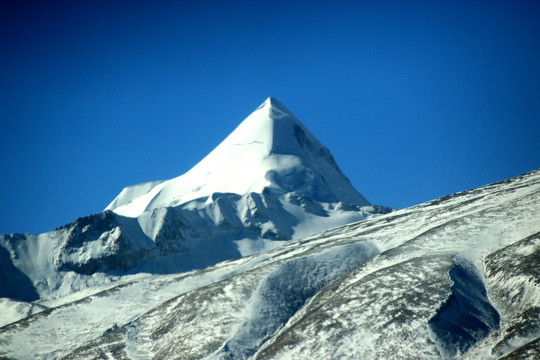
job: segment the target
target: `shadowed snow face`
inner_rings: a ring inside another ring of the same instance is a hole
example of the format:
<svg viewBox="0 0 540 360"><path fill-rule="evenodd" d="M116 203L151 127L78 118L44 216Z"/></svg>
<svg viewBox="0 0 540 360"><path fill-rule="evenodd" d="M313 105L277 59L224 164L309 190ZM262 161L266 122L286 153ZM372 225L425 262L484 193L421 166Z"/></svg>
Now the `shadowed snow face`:
<svg viewBox="0 0 540 360"><path fill-rule="evenodd" d="M258 289L252 296L246 310L252 314L249 320L240 326L234 334L215 355L218 358L242 359L247 358L258 350L263 342L269 338L293 316L305 303L325 286L373 257L378 253L378 249L370 243L365 242L360 244L351 244L332 248L322 252L294 259L281 264L263 280Z"/></svg>
<svg viewBox="0 0 540 360"><path fill-rule="evenodd" d="M453 282L451 295L438 311L436 315L429 320L429 325L434 333L439 350L444 358L453 358L459 354L463 354L473 345L487 336L490 332L499 328L500 317L498 312L489 302L484 284L471 263L460 260L449 270L449 277Z"/></svg>

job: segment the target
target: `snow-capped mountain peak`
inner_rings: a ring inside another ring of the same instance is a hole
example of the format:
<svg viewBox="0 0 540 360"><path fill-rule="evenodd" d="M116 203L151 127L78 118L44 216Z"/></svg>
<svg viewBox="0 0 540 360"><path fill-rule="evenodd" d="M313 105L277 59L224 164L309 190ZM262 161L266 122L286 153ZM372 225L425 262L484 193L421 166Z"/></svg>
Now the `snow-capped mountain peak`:
<svg viewBox="0 0 540 360"><path fill-rule="evenodd" d="M171 273L203 268L221 261L260 252L280 246L285 241L305 237L326 229L386 213L393 209L370 205L352 186L336 165L331 154L300 122L293 114L274 98L268 98L208 155L185 174L169 180L150 182L125 188L104 212L82 217L51 232L39 235L19 234L0 236L0 263L5 262L14 266L0 266L0 297L7 295L21 300L61 296L109 281L109 274L122 274L126 272L146 272ZM14 293L11 283L23 283L20 278L29 280Z"/></svg>
<svg viewBox="0 0 540 360"><path fill-rule="evenodd" d="M232 193L236 194L261 193L266 189L273 189L282 193L294 192L307 196L317 201L332 202L342 202L361 206L370 204L362 195L358 193L339 169L328 149L322 145L290 111L275 98L269 97L252 113L220 144L211 153L185 174L170 180L151 182L125 188L106 209L125 216L136 217L146 211L162 207L177 206L196 199L208 198L215 193Z"/></svg>
<svg viewBox="0 0 540 360"><path fill-rule="evenodd" d="M270 117L276 119L276 118L287 117L291 118L296 119L294 115L280 102L276 98L272 97L268 97L265 101L257 110L261 109L265 109L270 115Z"/></svg>

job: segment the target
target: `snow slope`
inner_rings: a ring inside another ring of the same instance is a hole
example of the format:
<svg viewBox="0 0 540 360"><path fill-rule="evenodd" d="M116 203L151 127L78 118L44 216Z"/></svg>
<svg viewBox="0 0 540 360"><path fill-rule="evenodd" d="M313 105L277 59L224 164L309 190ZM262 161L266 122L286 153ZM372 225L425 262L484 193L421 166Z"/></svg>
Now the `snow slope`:
<svg viewBox="0 0 540 360"><path fill-rule="evenodd" d="M136 217L145 211L163 207L177 206L195 199L208 197L215 193L233 193L238 194L261 193L266 189L278 189L287 192L293 191L317 201L329 203L341 202L363 206L370 203L357 192L339 169L329 151L301 124L299 120L276 99L270 97L251 114L217 147L207 156L187 173L171 180L146 183L125 188L106 209L121 215Z"/></svg>
<svg viewBox="0 0 540 360"><path fill-rule="evenodd" d="M0 328L0 357L20 359L103 359L426 359L537 359L540 352L540 169L527 174L476 189L450 195L419 205L323 232L305 239L293 240L274 250L220 263L203 269L182 274L124 276L121 281L86 290L61 298L30 302L48 309Z"/></svg>

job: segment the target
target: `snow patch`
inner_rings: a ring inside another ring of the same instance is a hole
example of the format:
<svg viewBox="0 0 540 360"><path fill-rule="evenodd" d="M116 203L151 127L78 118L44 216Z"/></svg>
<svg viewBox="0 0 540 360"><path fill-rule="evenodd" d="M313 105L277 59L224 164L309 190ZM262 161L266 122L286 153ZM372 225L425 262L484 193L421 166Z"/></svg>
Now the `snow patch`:
<svg viewBox="0 0 540 360"><path fill-rule="evenodd" d="M286 241L279 241L263 239L241 239L243 240L234 241L242 257L272 250L284 244Z"/></svg>
<svg viewBox="0 0 540 360"><path fill-rule="evenodd" d="M220 350L209 357L213 359L246 359L257 351L259 347L287 322L306 302L325 286L373 257L378 253L378 249L370 243L364 242L341 246L337 246L317 253L290 260L281 264L263 280L245 309L247 320L238 327L236 331Z"/></svg>

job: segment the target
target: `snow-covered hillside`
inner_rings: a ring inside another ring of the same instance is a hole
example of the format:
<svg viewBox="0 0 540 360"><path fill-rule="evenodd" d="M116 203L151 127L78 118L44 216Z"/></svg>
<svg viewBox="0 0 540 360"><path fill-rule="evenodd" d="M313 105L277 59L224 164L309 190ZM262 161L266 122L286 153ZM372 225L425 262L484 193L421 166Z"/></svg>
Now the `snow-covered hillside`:
<svg viewBox="0 0 540 360"><path fill-rule="evenodd" d="M52 358L75 359L371 359L538 359L540 350L540 169L518 177L476 189L447 196L419 205L323 232L305 239L293 240L274 250L220 263L203 269L182 274L154 275L136 274L124 277L116 283L106 284L52 300L40 300L30 303L47 309L34 309L35 314L0 328L0 356L18 359Z"/></svg>
<svg viewBox="0 0 540 360"><path fill-rule="evenodd" d="M452 359L540 359L540 170L483 187L450 195L400 211L371 205L348 182L325 147L278 101L270 97L212 152L185 175L166 181L157 181L125 188L103 212L80 218L47 234L9 234L0 236L0 358L15 359Z"/></svg>
<svg viewBox="0 0 540 360"><path fill-rule="evenodd" d="M297 239L337 226L386 213L392 209L371 205L354 188L338 167L329 151L276 99L269 98L249 116L214 150L186 174L167 181L156 181L125 188L111 203L104 212L83 217L54 231L38 235L12 234L0 236L0 296L23 301L61 297L83 289L121 280L123 276L136 273L176 273L203 268L221 261L247 255L274 248L291 239Z"/></svg>

